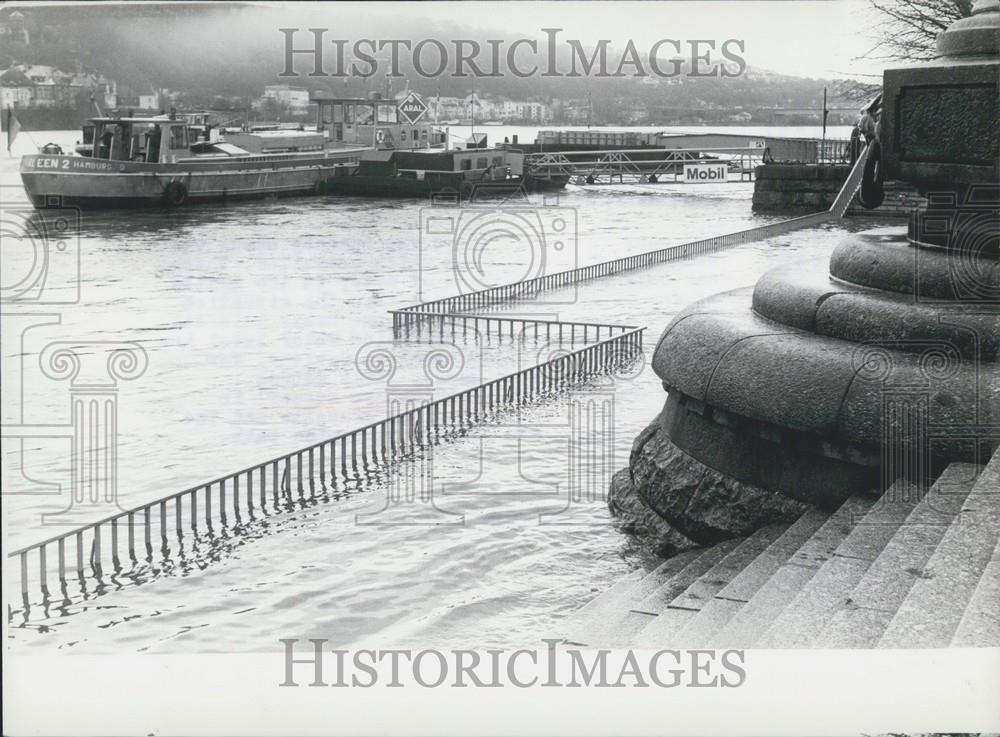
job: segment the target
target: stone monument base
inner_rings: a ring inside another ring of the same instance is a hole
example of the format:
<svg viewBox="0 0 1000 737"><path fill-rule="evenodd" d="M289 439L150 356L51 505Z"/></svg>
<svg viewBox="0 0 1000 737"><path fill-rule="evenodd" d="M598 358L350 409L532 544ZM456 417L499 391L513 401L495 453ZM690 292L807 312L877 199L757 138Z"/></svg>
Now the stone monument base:
<svg viewBox="0 0 1000 737"><path fill-rule="evenodd" d="M615 474L610 487L609 506L620 529L635 536L646 548L657 555L668 557L685 550L740 535L746 535L769 523L794 520L810 507L807 503L737 480L702 463L676 446L663 429L662 415L643 430L634 441L628 467Z"/></svg>

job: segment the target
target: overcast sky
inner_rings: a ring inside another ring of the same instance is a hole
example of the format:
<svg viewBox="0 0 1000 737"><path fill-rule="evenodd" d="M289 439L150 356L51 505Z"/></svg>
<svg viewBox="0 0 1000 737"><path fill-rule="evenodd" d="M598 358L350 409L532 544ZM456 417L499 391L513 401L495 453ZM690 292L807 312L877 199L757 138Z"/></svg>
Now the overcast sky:
<svg viewBox="0 0 1000 737"><path fill-rule="evenodd" d="M865 0L669 0L661 2L488 2L372 3L338 7L337 15L369 18L375 27L379 16L423 18L438 21L449 21L475 28L499 28L538 37L540 28L551 27L566 29L560 38L576 38L587 43L610 38L613 47L622 48L631 38L642 52L661 38L694 39L745 39L745 57L751 66L799 76L828 77L862 73L881 74L883 63L855 60L871 48L876 19ZM336 35L336 25L329 25L331 34Z"/></svg>

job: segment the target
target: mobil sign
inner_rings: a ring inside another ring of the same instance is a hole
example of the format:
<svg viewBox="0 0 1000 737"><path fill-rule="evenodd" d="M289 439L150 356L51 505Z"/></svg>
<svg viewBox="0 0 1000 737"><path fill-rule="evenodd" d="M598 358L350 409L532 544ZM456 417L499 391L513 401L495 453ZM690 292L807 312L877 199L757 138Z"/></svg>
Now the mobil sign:
<svg viewBox="0 0 1000 737"><path fill-rule="evenodd" d="M725 182L728 178L728 165L725 163L686 163L684 166L684 182L689 183L704 183Z"/></svg>

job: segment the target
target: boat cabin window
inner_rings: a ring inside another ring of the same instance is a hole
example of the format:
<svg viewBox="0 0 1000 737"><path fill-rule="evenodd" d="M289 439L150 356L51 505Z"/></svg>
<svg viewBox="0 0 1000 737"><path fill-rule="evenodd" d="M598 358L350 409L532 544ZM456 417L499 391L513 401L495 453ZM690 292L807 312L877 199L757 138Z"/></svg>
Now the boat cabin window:
<svg viewBox="0 0 1000 737"><path fill-rule="evenodd" d="M188 147L187 134L187 130L186 126L176 125L170 127L170 140L169 147L172 149L183 149Z"/></svg>
<svg viewBox="0 0 1000 737"><path fill-rule="evenodd" d="M477 159L476 167L479 169L484 169L488 167L488 159L485 157L481 157Z"/></svg>
<svg viewBox="0 0 1000 737"><path fill-rule="evenodd" d="M461 160L460 163L461 170L466 171L471 170L472 160L467 158Z"/></svg>
<svg viewBox="0 0 1000 737"><path fill-rule="evenodd" d="M159 137L156 126L152 124L133 124L128 127L129 137L128 159L134 161L158 161ZM152 147L156 152L153 159L148 158Z"/></svg>
<svg viewBox="0 0 1000 737"><path fill-rule="evenodd" d="M125 124L118 122L101 122L95 128L95 158L103 159L120 160L126 159L127 134Z"/></svg>
<svg viewBox="0 0 1000 737"><path fill-rule="evenodd" d="M150 120L117 119L95 121L93 137L94 145L93 158L109 160L154 163L160 162L162 153L169 152L175 154L188 151L191 144L197 141L197 131L192 136L185 124L161 124Z"/></svg>

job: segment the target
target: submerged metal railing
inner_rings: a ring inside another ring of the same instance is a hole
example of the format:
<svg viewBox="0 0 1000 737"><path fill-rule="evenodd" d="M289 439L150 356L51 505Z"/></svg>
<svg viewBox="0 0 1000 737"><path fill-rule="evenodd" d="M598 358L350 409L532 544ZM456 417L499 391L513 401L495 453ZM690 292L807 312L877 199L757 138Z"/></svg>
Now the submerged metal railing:
<svg viewBox="0 0 1000 737"><path fill-rule="evenodd" d="M712 253L738 246L783 235L843 217L860 185L868 150L864 148L834 202L828 210L813 213L731 233L698 240L550 274L525 280L416 304L394 310L394 330L399 328L403 315L464 312L488 308L503 303L529 300L542 292L574 286L584 282L689 257Z"/></svg>
<svg viewBox="0 0 1000 737"><path fill-rule="evenodd" d="M183 563L186 540L189 551L210 543L213 538L238 532L257 519L304 506L308 501L371 477L376 470L384 471L419 448L429 446L473 424L557 392L592 377L632 363L641 355L643 328L623 328L617 333L552 359L407 410L368 425L148 503L14 551L7 558L18 558L19 590L26 611L31 605L32 592L39 591L44 605L50 601L57 581L61 592L68 597L67 584L71 579L93 579L107 587L106 577L119 583L139 568L176 556Z"/></svg>
<svg viewBox="0 0 1000 737"><path fill-rule="evenodd" d="M512 316L473 314L456 312L417 310L413 308L402 308L389 311L393 318L393 334L395 338L427 335L432 338L436 333L442 339L448 332L452 337L465 336L470 332L487 339L494 336L502 339L505 331L510 338L515 338L515 326L519 329L521 337L531 332L535 340L541 339L562 341L567 340L573 345L579 337L584 343L591 339L600 340L603 332L608 337L636 329L633 325L540 319Z"/></svg>
<svg viewBox="0 0 1000 737"><path fill-rule="evenodd" d="M392 310L394 338L436 333L442 338L446 327L486 337L520 329L520 336L550 339L596 341L544 362L432 401L427 401L379 421L15 550L7 558L18 560L19 590L26 620L35 591L41 594L41 606L58 605L53 595L56 581L64 603L72 599L67 585L75 578L85 598L125 582L188 565L196 555L218 556L218 549L269 516L314 504L389 471L408 456L495 415L551 395L594 376L631 365L641 357L644 328L627 325L562 321L467 313L598 278L712 252L792 232L842 216L858 188L867 152L861 154L831 210L527 280ZM86 589L93 580L94 592Z"/></svg>
<svg viewBox="0 0 1000 737"><path fill-rule="evenodd" d="M395 316L435 313L449 314L487 308L503 303L528 300L545 291L574 286L590 280L611 276L676 260L702 255L785 234L828 221L832 215L828 210L724 235L681 244L508 284L412 305L393 311Z"/></svg>

